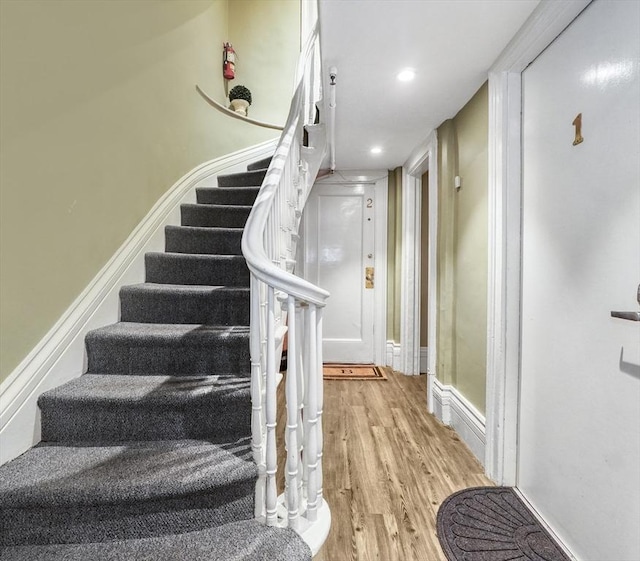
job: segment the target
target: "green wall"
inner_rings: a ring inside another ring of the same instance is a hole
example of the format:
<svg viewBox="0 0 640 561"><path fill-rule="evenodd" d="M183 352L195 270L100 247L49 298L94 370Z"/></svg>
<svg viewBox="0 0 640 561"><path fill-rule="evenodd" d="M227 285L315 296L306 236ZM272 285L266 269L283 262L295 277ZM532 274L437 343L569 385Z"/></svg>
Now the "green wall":
<svg viewBox="0 0 640 561"><path fill-rule="evenodd" d="M388 180L387 268L387 340L400 344L401 308L401 277L402 255L402 168L399 167L389 171Z"/></svg>
<svg viewBox="0 0 640 561"><path fill-rule="evenodd" d="M452 120L445 121L438 129L439 155L438 279L437 344L437 376L443 383L453 385L483 413L485 409L487 304L488 251L487 247L488 123L488 88L486 83ZM460 190L454 190L454 177L460 175L462 186Z"/></svg>
<svg viewBox="0 0 640 561"><path fill-rule="evenodd" d="M283 125L287 117L293 91L295 71L300 47L300 0L229 0L229 39L237 53L236 78L228 84L229 88L241 83L252 91L252 103L248 115L253 118L275 124ZM281 70L274 68L274 56ZM291 33L292 28L298 32Z"/></svg>
<svg viewBox="0 0 640 561"><path fill-rule="evenodd" d="M225 87L221 72L221 46L234 28L229 16L236 13L238 0L135 0L119 1L33 0L27 1L1 0L0 5L0 250L2 258L0 273L0 380L4 380L49 330L116 251L157 200L182 175L200 163L277 136L275 132L232 119L210 107L195 92L195 84L223 102ZM280 89L260 91L254 117L284 123L289 107L279 90L290 92L294 74L290 59L296 59L299 39L299 3L242 0L241 5L258 7L245 21L267 21L259 56L263 69L256 82L268 78L284 85ZM272 39L295 49L285 60L265 57ZM238 67L251 60L252 43L242 52ZM273 21L284 21L279 27L269 27ZM264 13L274 7L268 19Z"/></svg>

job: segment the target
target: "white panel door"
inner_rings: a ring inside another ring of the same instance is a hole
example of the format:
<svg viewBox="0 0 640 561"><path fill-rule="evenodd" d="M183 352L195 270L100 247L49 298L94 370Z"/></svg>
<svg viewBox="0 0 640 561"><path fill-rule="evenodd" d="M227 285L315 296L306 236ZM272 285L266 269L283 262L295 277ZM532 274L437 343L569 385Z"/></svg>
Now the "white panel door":
<svg viewBox="0 0 640 561"><path fill-rule="evenodd" d="M640 323L610 317L611 310L638 311L637 290L640 279L640 137L639 37L640 3L633 1L600 1L593 2L523 73L523 227L522 336L518 487L579 559L598 561L638 561L640 557ZM574 144L579 113L583 142Z"/></svg>
<svg viewBox="0 0 640 561"><path fill-rule="evenodd" d="M305 211L305 258L304 269L306 279L331 292L323 317L323 362L356 363L374 363L374 307L375 272L373 281L374 288L366 288L365 283L366 268L375 268L374 186L369 184L345 185L331 185L317 184L312 190Z"/></svg>

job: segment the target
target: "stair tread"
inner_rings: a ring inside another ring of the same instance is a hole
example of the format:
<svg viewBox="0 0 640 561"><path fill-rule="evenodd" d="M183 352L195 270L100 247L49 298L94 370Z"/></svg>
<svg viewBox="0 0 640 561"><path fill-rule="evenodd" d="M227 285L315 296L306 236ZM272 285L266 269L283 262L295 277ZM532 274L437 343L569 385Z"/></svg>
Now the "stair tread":
<svg viewBox="0 0 640 561"><path fill-rule="evenodd" d="M204 209L212 212L218 210L224 212L228 212L231 210L235 210L248 212L252 209L252 205L224 204L192 203L183 203L180 208L191 208Z"/></svg>
<svg viewBox="0 0 640 561"><path fill-rule="evenodd" d="M131 442L107 445L55 444L40 443L0 469L0 505L6 508L59 507L117 504L159 500L213 492L217 489L248 481L256 477L257 469L252 459L250 438L244 438L226 443L213 443L209 441L191 440Z"/></svg>
<svg viewBox="0 0 640 561"><path fill-rule="evenodd" d="M184 285L176 284L154 283L150 282L148 283L141 283L133 285L129 285L122 287L121 291L138 292L161 292L183 294L205 295L219 293L250 294L250 287L243 287L219 285Z"/></svg>
<svg viewBox="0 0 640 561"><path fill-rule="evenodd" d="M71 401L77 403L87 403L108 402L116 406L125 404L145 402L145 404L159 406L195 405L200 402L210 403L212 401L227 399L234 396L247 398L250 387L249 378L232 375L188 376L146 375L133 376L87 373L64 384L42 394L37 402L41 407L60 401Z"/></svg>
<svg viewBox="0 0 640 561"><path fill-rule="evenodd" d="M218 527L176 534L139 539L112 541L100 543L42 545L9 547L2 550L3 560L10 561L49 561L54 558L69 561L120 561L124 559L133 559L141 561L173 561L180 559L195 561L254 561L258 559L268 559L272 561L311 561L311 552L308 547L296 533L289 529L266 526L254 520L244 520L226 524Z"/></svg>
<svg viewBox="0 0 640 561"><path fill-rule="evenodd" d="M259 169L250 171L219 175L217 179L219 187L244 186L261 186L267 171L267 169Z"/></svg>
<svg viewBox="0 0 640 561"><path fill-rule="evenodd" d="M223 337L227 338L248 336L248 326L226 326L195 324L171 324L127 322L118 322L91 331L87 334L87 338L93 338L105 336L124 341L135 339L157 340L159 342L169 342L174 341L178 343L190 340L196 341L200 339L204 340L214 337Z"/></svg>
<svg viewBox="0 0 640 561"><path fill-rule="evenodd" d="M237 262L246 260L242 255L211 254L167 252L147 252L146 255L149 256L163 257L167 259L186 260L196 260L219 261L224 261Z"/></svg>

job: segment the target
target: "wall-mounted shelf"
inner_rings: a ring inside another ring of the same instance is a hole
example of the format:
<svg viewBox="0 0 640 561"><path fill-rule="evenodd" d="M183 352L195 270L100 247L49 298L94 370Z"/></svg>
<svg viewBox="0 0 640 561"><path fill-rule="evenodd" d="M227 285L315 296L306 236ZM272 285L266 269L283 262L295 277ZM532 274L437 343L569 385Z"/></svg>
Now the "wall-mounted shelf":
<svg viewBox="0 0 640 561"><path fill-rule="evenodd" d="M281 131L283 130L283 126L268 123L250 118L239 114L229 109L212 98L208 95L196 84L196 91L212 106L222 112L232 117L258 126Z"/></svg>

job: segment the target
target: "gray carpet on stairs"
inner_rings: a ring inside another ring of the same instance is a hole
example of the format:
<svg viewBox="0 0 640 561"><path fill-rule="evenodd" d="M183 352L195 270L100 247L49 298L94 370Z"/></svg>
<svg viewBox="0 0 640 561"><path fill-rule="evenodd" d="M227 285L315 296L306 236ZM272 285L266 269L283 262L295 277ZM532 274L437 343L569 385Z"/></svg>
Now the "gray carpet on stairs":
<svg viewBox="0 0 640 561"><path fill-rule="evenodd" d="M298 535L287 529L269 528L253 520L256 471L250 440L249 273L240 249L242 229L266 171L267 159L248 172L218 177L219 187L197 188L197 204L181 205L182 224L165 228L166 253L150 253L145 256L146 283L121 288L120 322L90 331L85 338L89 372L39 396L43 442L0 468L0 559L9 561L222 560L311 561L311 551Z"/></svg>
<svg viewBox="0 0 640 561"><path fill-rule="evenodd" d="M53 559L68 561L284 561L311 560L309 548L291 530L268 527L252 520L229 523L223 527L206 529L179 534L134 540L84 544L71 544L48 546L24 546L12 547L0 550L1 560L6 561L49 561Z"/></svg>

